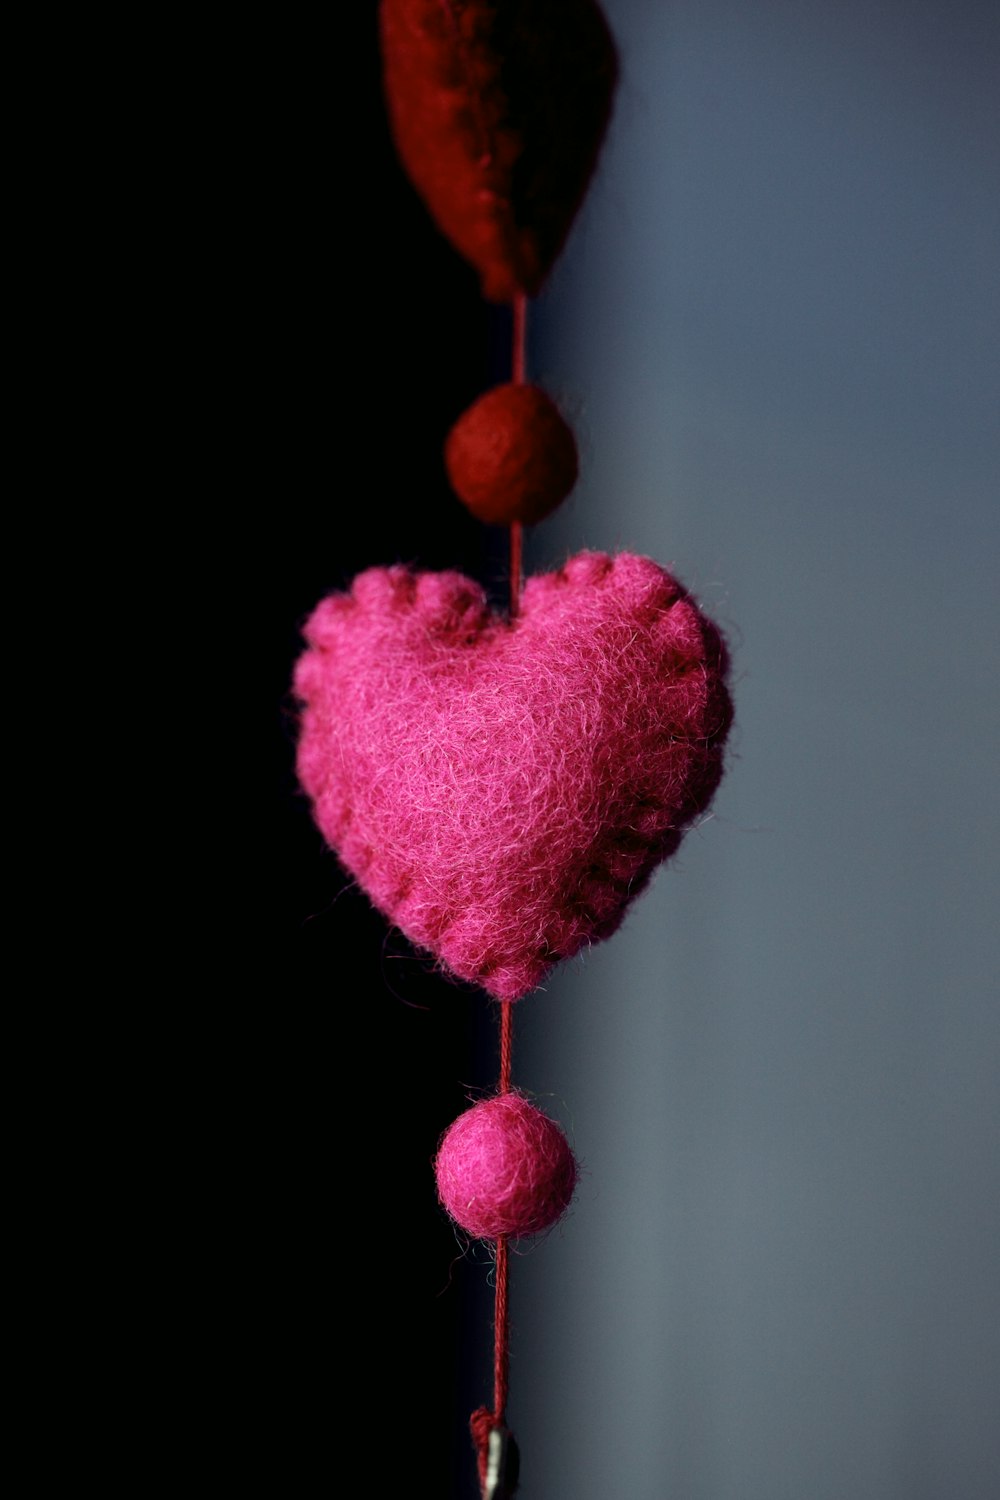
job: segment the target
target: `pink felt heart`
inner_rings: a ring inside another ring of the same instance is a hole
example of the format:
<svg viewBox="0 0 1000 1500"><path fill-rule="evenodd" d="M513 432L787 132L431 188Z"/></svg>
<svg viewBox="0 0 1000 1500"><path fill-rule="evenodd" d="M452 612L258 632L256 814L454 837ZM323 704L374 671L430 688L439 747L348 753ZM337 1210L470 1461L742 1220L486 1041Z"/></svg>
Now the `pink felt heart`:
<svg viewBox="0 0 1000 1500"><path fill-rule="evenodd" d="M719 634L673 577L648 558L581 553L558 572L529 579L514 623L490 613L481 587L457 573L414 573L401 566L365 571L349 593L324 598L305 627L309 647L298 663L294 687L303 704L298 773L324 834L377 907L419 947L430 950L449 971L508 1001L535 989L553 964L612 932L659 862L675 850L686 827L705 809L718 781L732 707L725 687L726 653Z"/></svg>

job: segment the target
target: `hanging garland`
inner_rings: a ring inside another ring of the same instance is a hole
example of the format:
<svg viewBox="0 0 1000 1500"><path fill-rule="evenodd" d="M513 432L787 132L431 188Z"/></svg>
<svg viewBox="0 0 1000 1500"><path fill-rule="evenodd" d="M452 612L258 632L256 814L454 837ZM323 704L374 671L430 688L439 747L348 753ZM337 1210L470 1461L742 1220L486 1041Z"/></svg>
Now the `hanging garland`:
<svg viewBox="0 0 1000 1500"><path fill-rule="evenodd" d="M302 706L297 768L321 832L374 905L444 971L478 986L500 1004L500 1071L497 1093L466 1110L445 1132L434 1164L440 1202L465 1233L496 1245L494 1399L471 1417L484 1500L500 1500L516 1486L517 1452L507 1428L509 1240L550 1228L569 1205L576 1178L574 1158L561 1128L512 1086L513 1005L539 986L555 964L615 932L628 906L706 808L719 781L731 713L723 639L677 580L649 558L581 552L556 572L521 580L522 528L552 513L574 486L578 465L574 436L548 394L526 380L526 310L565 241L595 164L611 105L618 64L605 21L593 0L381 0L380 17L387 108L399 156L441 231L477 270L484 297L513 307L512 379L482 396L456 423L445 444L445 466L456 494L482 522L510 527L510 602L506 616L491 610L481 585L457 573L373 567L317 606L304 629L308 647L296 668L295 689Z"/></svg>

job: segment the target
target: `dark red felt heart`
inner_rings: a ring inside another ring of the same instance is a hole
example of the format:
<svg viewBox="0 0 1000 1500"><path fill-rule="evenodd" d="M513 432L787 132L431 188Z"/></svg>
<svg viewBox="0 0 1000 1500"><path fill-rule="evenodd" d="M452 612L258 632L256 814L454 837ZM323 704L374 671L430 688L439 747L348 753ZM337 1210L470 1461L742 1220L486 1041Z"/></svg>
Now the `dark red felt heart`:
<svg viewBox="0 0 1000 1500"><path fill-rule="evenodd" d="M514 623L490 613L480 586L456 573L415 574L402 567L369 570L356 578L351 592L323 599L306 626L309 648L298 663L295 688L304 705L297 765L323 833L379 909L453 973L509 1001L536 987L554 962L611 933L658 863L675 850L686 827L704 810L718 782L732 707L725 686L726 654L718 633L677 582L649 558L582 553L556 573L529 579Z"/></svg>
<svg viewBox="0 0 1000 1500"><path fill-rule="evenodd" d="M615 49L595 0L382 0L380 13L385 92L392 131L401 160L441 231L479 272L484 296L500 302L537 291L563 244L591 176L610 111L617 68Z"/></svg>

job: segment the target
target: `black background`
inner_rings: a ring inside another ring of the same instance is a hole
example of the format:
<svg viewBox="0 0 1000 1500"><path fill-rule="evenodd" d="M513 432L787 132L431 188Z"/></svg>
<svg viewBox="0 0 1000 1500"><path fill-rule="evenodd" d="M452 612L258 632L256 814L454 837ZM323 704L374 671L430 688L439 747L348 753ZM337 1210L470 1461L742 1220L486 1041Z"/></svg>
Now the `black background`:
<svg viewBox="0 0 1000 1500"><path fill-rule="evenodd" d="M402 561L425 568L457 567L503 592L505 535L488 532L464 512L447 487L440 452L449 425L479 391L507 374L507 314L481 302L476 277L439 237L397 164L384 117L375 28L354 23L355 52L311 92L295 75L282 81L262 133L260 208L272 265L260 265L264 336L268 359L261 370L263 467L273 495L256 575L270 611L267 705L273 743L276 840L271 866L278 963L275 994L251 1048L265 1103L255 1102L262 1172L259 1211L270 1219L262 1238L274 1260L256 1267L265 1319L262 1412L282 1412L297 1443L325 1450L331 1472L360 1460L365 1493L474 1494L468 1412L490 1398L491 1308L486 1251L466 1255L435 1200L431 1161L441 1131L495 1076L495 1016L485 996L441 980L348 882L315 828L294 776L295 706L287 691L303 620L319 598L365 567Z"/></svg>
<svg viewBox="0 0 1000 1500"><path fill-rule="evenodd" d="M507 534L480 526L448 490L441 449L451 423L478 393L509 375L510 313L482 302L476 276L437 233L398 164L384 117L374 2L326 18L242 19L238 30L172 35L133 84L144 130L113 114L101 235L95 254L108 293L84 289L78 385L85 393L97 337L114 383L92 389L88 429L103 444L98 489L112 584L101 591L124 718L109 793L125 811L119 894L106 896L74 962L107 937L106 970L86 970L99 999L77 1011L65 1045L95 1133L76 1142L89 1193L81 1268L64 1290L80 1331L69 1365L103 1413L86 1424L88 1445L162 1481L197 1478L291 1494L345 1486L351 1494L477 1497L468 1415L492 1396L492 1298L488 1250L461 1242L436 1201L432 1162L442 1130L497 1079L495 1006L481 993L446 980L354 890L320 835L294 775L297 711L290 686L304 622L319 599L367 567L395 563L468 572L501 601L507 588ZM110 1384L93 1386L94 1348L101 1349ZM103 497L105 478L122 492L113 515ZM114 999L102 1000L103 973L113 974ZM99 804L96 836L109 841Z"/></svg>

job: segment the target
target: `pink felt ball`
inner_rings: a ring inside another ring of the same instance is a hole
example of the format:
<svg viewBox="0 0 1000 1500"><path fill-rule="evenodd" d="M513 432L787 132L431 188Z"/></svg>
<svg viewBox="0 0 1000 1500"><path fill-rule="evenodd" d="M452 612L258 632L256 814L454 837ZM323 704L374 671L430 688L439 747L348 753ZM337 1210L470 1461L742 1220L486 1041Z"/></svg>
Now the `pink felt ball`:
<svg viewBox="0 0 1000 1500"><path fill-rule="evenodd" d="M520 1094L513 1091L481 1101L459 1117L443 1135L434 1167L440 1201L459 1226L475 1237L493 1240L500 1236L533 1234L548 1228L562 1216L571 1199L576 1179L576 1163L562 1129Z"/></svg>

